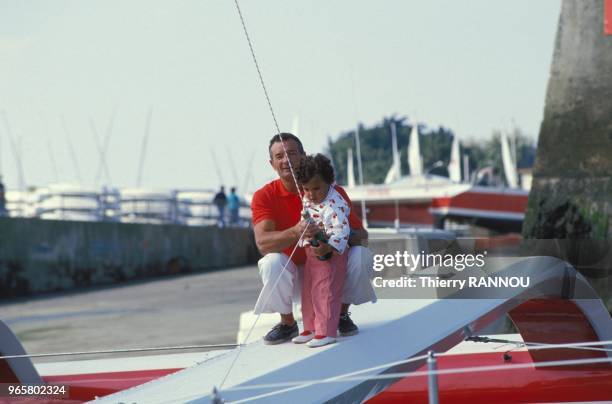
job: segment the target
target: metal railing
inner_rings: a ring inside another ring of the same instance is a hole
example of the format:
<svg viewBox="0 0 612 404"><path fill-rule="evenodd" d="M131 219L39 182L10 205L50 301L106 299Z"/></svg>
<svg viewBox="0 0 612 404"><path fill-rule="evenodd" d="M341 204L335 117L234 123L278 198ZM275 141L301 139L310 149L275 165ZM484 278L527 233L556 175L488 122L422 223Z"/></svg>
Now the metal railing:
<svg viewBox="0 0 612 404"><path fill-rule="evenodd" d="M6 209L10 217L38 218L52 220L103 221L131 223L169 224L196 226L219 225L247 227L250 223L251 215L250 206L244 198L240 198L240 205L238 217L235 223L231 223L230 212L225 208L223 220L220 220L218 208L213 203L215 191L200 189L152 190L144 189L127 189L105 188L99 190L88 190L68 187L64 188L54 188L50 187L25 192L15 191L7 192Z"/></svg>

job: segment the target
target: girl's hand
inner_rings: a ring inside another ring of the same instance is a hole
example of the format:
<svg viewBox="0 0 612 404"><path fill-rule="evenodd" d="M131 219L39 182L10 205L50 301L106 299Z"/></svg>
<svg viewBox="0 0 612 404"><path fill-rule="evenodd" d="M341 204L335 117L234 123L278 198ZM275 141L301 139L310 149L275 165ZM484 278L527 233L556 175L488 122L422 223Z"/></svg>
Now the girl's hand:
<svg viewBox="0 0 612 404"><path fill-rule="evenodd" d="M311 246L312 250L314 251L315 255L320 257L325 255L333 251L333 249L329 244L325 243L320 243L318 247L315 247Z"/></svg>
<svg viewBox="0 0 612 404"><path fill-rule="evenodd" d="M319 231L316 225L315 225L310 222L305 220L302 220L293 227L294 231L294 236L297 240L303 233L303 239L307 240L314 238L318 231Z"/></svg>

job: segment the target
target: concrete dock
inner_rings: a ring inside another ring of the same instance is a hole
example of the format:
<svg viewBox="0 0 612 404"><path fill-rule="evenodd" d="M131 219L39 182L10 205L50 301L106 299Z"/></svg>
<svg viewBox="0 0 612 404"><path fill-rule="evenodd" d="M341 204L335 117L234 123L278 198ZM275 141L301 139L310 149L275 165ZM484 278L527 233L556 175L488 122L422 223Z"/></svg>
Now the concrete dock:
<svg viewBox="0 0 612 404"><path fill-rule="evenodd" d="M257 266L253 265L204 273L153 279L94 289L83 289L67 293L57 293L31 298L0 300L0 317L16 334L29 354L39 353L204 344L235 343L240 313L252 309L261 287ZM85 359L90 357L71 357L71 359ZM51 362L59 358L49 358Z"/></svg>

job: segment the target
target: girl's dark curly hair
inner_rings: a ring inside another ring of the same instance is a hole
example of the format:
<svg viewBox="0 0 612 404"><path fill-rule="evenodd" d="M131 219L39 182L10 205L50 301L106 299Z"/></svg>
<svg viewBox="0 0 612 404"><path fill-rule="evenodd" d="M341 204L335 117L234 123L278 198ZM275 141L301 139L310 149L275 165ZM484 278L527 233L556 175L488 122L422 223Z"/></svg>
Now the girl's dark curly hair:
<svg viewBox="0 0 612 404"><path fill-rule="evenodd" d="M325 156L319 153L320 154L306 156L301 159L300 164L295 173L297 181L303 184L308 182L317 175L320 175L324 182L331 184L334 182L334 171L330 160Z"/></svg>

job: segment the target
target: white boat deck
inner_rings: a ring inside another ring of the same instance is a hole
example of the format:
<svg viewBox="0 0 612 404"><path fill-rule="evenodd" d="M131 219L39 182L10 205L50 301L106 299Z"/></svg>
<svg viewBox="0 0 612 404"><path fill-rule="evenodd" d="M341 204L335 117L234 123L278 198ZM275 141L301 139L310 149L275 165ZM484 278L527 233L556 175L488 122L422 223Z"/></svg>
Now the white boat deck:
<svg viewBox="0 0 612 404"><path fill-rule="evenodd" d="M439 351L445 351L464 338L461 332L467 318L474 321L501 302L494 300L380 300L375 304L363 305L355 309L352 317L360 327L360 333L355 336L338 339L337 344L315 349L289 343L273 346L264 345L260 339L243 347L220 391L221 397L228 402L246 399L276 391L282 388L258 388L250 390L233 390L231 387L271 383L319 380L354 372L408 358L422 353L433 344L454 333L457 338ZM182 402L210 402L210 394L214 387L218 388L236 357L236 349L179 372L137 387L103 398L99 402L136 402L159 403ZM357 398L365 389L369 391L373 386L360 387L360 381L338 383L310 384L299 389L293 388L282 393L258 398L257 402L285 403L322 402L347 394L351 395L354 389ZM389 366L360 374L365 375L379 374Z"/></svg>
<svg viewBox="0 0 612 404"><path fill-rule="evenodd" d="M480 299L471 298L421 299L381 299L375 304L366 304L354 308L352 317L360 327L360 334L340 339L337 344L315 349L289 343L273 346L264 345L260 339L245 346L211 358L184 370L122 392L102 398L99 402L148 403L210 403L212 388L219 388L221 398L226 402L243 402L255 400L260 403L362 402L382 390L397 379L371 379L375 374L413 371L423 364L423 360L406 364L394 363L424 354L428 351L446 352L472 334L477 333L525 300L543 296L558 296L563 289L563 285L570 277L575 280L574 294L586 300L574 300L588 317L601 341L612 339L612 323L606 310L586 281L562 261L549 257L529 257L525 258L489 258L487 268L495 275L531 276L531 286L524 288L513 288L505 298L492 298L496 293L483 293ZM365 377L359 380L348 380L320 383L323 379L337 378L351 374Z"/></svg>
<svg viewBox="0 0 612 404"><path fill-rule="evenodd" d="M185 368L193 366L205 361L215 356L228 352L228 350L216 350L203 353L184 353L152 355L129 357L95 359L37 363L34 365L39 374L43 376L73 375L136 371L179 368Z"/></svg>

